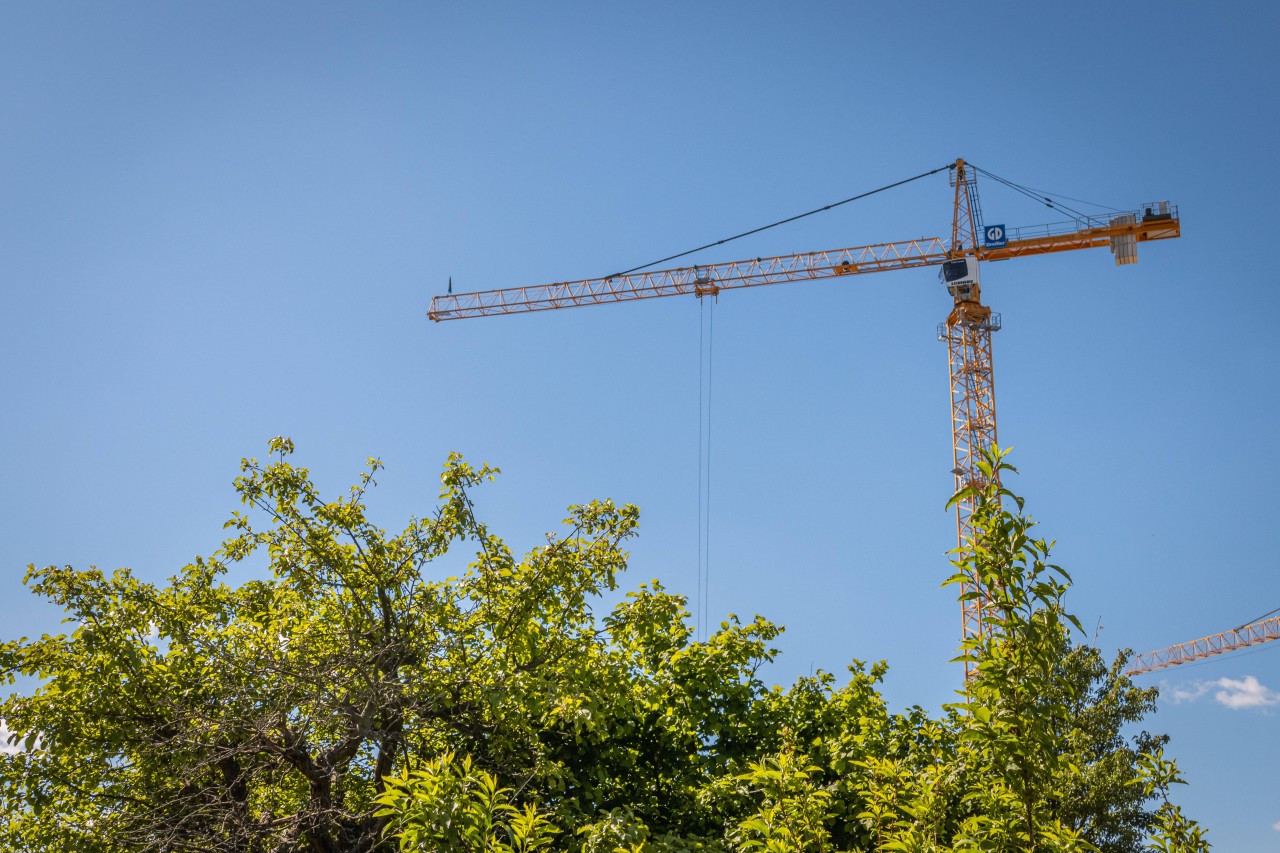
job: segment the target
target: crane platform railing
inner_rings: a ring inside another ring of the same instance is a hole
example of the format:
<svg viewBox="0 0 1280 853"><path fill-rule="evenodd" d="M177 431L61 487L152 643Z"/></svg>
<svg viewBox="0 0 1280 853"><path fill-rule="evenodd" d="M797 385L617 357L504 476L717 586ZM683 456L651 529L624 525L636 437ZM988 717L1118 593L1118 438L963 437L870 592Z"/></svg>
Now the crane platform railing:
<svg viewBox="0 0 1280 853"><path fill-rule="evenodd" d="M1108 229L1120 224L1168 223L1179 221L1178 206L1165 202L1154 202L1135 209L1111 211L1052 223L1006 228L1007 239L1011 242L1066 236L1099 229Z"/></svg>

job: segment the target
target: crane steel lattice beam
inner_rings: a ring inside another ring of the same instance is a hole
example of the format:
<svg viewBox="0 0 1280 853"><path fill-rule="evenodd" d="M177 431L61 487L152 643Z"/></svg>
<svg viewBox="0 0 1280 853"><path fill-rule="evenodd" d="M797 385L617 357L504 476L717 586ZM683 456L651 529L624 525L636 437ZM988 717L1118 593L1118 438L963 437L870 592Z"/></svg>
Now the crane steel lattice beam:
<svg viewBox="0 0 1280 853"><path fill-rule="evenodd" d="M1137 656L1134 660L1134 665L1125 673L1131 676L1180 665L1225 653L1241 648L1280 639L1280 616L1263 620L1235 629Z"/></svg>
<svg viewBox="0 0 1280 853"><path fill-rule="evenodd" d="M929 266L941 264L948 255L939 237L913 240L767 258L738 261L567 282L433 297L428 316L435 321L527 312L680 295L709 295L723 290Z"/></svg>
<svg viewBox="0 0 1280 853"><path fill-rule="evenodd" d="M950 371L950 396L953 439L953 460L957 491L967 485L983 486L983 476L978 466L984 450L997 443L996 415L991 333L1000 329L1001 315L993 313L985 317L956 316L955 312L946 322L939 325L939 339L947 343ZM984 632L983 598L966 598L962 604L962 638L967 639L979 636ZM966 549L974 534L970 520L977 501L967 497L956 504L957 541L959 548ZM962 596L971 589L972 581L961 583Z"/></svg>
<svg viewBox="0 0 1280 853"><path fill-rule="evenodd" d="M566 282L435 296L427 313L431 320L441 321L682 295L707 295L722 290L938 265L949 257L941 239L937 237L807 253ZM975 255L985 261L1107 246L1116 237L1133 236L1137 243L1181 236L1176 206L1171 208L1170 218L1142 221L1141 211L1131 212L1135 222L1113 224L1090 220L1056 226L1010 229L1008 246L998 249L976 248ZM961 239L970 239L971 230L965 227Z"/></svg>
<svg viewBox="0 0 1280 853"><path fill-rule="evenodd" d="M966 486L980 488L985 485L985 478L979 466L984 451L997 443L995 399L991 333L1000 328L1000 317L981 302L981 289L975 277L970 284L948 289L955 298L953 309L939 328L939 338L947 343L949 361L951 420L953 439L953 471L957 491ZM950 260L962 259L967 255L977 256L979 217L974 204L977 197L976 176L962 159L957 161L951 176L955 192ZM962 639L966 641L991 634L990 625L986 617L986 596L973 577L961 582L962 622ZM971 495L956 503L957 562L963 565L977 536L971 521L978 498ZM967 679L975 674L972 664L965 661L965 674Z"/></svg>

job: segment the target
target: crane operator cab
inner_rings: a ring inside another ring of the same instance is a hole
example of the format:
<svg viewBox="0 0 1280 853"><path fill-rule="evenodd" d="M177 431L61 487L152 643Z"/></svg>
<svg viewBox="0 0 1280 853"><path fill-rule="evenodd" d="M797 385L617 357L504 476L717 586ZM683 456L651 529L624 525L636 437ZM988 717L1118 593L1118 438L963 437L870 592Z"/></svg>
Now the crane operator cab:
<svg viewBox="0 0 1280 853"><path fill-rule="evenodd" d="M957 302L980 302L979 286L978 259L972 255L966 255L961 257L943 262L939 275L949 294L953 296Z"/></svg>

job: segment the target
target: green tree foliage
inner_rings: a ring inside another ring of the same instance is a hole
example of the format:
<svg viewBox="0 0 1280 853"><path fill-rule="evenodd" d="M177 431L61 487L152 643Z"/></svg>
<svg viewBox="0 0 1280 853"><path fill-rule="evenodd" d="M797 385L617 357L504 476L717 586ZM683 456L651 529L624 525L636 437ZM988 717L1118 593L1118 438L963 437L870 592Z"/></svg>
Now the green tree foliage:
<svg viewBox="0 0 1280 853"><path fill-rule="evenodd" d="M399 839L402 847L410 849L452 851L456 853L530 853L548 847L556 830L530 803L519 809L510 803L511 789L499 788L496 778L487 772L474 768L469 758L457 761L452 753L429 761L416 769L383 778L385 789L375 800L380 807L374 816L389 818L387 830Z"/></svg>
<svg viewBox="0 0 1280 853"><path fill-rule="evenodd" d="M323 853L470 851L625 853L860 851L1207 850L1202 831L1167 799L1178 769L1163 756L1163 737L1124 734L1153 707L1154 691L1137 689L1095 650L1072 642L1074 620L1061 605L1070 579L1048 561L1051 544L1035 536L1020 499L995 484L976 494L975 540L957 556L956 571L983 590L997 634L969 642L960 652L977 667L960 700L935 719L918 707L891 714L877 689L888 668L854 661L844 682L821 671L782 690L761 680L781 628L763 619L728 618L706 642L694 642L683 600L655 582L641 586L608 612L595 611L626 565L624 544L637 531L638 511L606 501L571 507L564 531L518 559L476 516L471 493L497 471L449 458L437 511L392 536L367 519L364 496L380 466L375 459L349 495L326 501L305 470L290 464L291 442L277 438L269 465L246 459L235 487L246 509L232 514L224 547L158 586L118 573L54 567L28 570L30 587L68 612L68 633L0 645L0 673L36 678L36 690L0 702L18 751L0 757L0 847L19 851ZM475 557L456 577L442 577L454 563L449 551L462 546ZM993 485L1012 470L994 449L985 462ZM237 562L258 577L234 587L224 577Z"/></svg>

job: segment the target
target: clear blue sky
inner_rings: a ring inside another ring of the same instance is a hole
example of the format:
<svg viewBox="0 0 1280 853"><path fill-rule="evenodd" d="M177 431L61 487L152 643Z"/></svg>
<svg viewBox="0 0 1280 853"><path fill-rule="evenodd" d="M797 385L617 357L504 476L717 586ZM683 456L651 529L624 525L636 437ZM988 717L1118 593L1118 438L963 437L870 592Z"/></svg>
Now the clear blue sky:
<svg viewBox="0 0 1280 853"><path fill-rule="evenodd" d="M535 545L571 503L604 496L641 505L644 534L633 550L631 584L655 577L691 595L696 587L699 310L692 298L436 325L424 313L451 275L458 291L610 273L963 158L1028 185L1121 207L1166 197L1182 206L1184 238L1140 248L1139 265L1117 269L1105 249L988 266L983 295L1006 321L995 341L1001 436L1023 473L1016 483L1077 582L1070 602L1105 648L1150 649L1234 626L1280 604L1276 566L1280 291L1274 259L1279 8L1274 4L778 3L190 4L6 3L0 10L1 457L0 624L6 637L54 629L57 617L21 589L26 563L125 566L159 580L219 544L240 456L262 454L269 436L290 434L324 485L343 488L371 454L388 463L375 502L387 528L434 506L437 468L451 449L504 468L481 506L518 549ZM943 506L951 486L945 351L933 333L949 304L931 269L727 294L715 309L711 612L764 613L788 626L777 680L858 658L890 660L889 701L937 708L957 685L958 607L940 583L955 530ZM1280 847L1280 806L1266 781L1280 758L1280 644L1173 673L1151 727L1165 731L1192 784L1180 796L1222 850L1261 851ZM709 261L942 234L949 225L949 191L942 175L703 256ZM993 185L982 186L987 221L1032 225L1059 217Z"/></svg>

